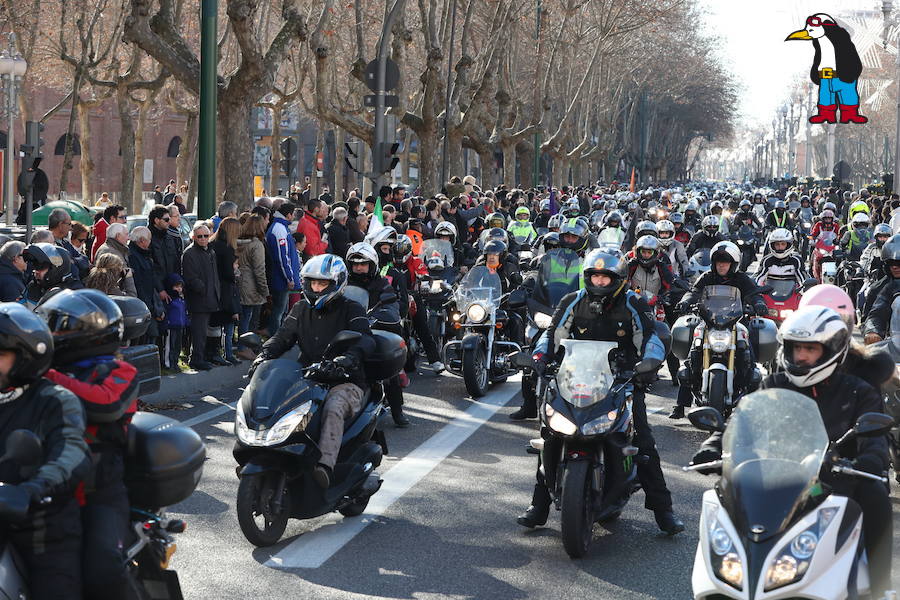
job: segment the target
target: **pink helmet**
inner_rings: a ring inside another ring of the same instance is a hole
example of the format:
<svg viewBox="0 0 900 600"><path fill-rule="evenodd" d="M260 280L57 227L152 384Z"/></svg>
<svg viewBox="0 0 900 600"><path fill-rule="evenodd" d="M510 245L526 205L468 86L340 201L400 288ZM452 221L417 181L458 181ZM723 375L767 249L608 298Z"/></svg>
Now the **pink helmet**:
<svg viewBox="0 0 900 600"><path fill-rule="evenodd" d="M855 309L852 301L850 297L844 290L837 286L830 284L820 284L813 287L804 293L799 303L798 310L806 306L821 306L833 309L839 314L846 325L848 330L852 333L856 319Z"/></svg>

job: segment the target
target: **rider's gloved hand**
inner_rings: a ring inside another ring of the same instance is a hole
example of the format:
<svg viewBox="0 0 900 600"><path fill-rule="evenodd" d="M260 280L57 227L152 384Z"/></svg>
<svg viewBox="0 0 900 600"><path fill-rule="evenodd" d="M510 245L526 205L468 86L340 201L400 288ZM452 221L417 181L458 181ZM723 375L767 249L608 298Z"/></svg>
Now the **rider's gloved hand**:
<svg viewBox="0 0 900 600"><path fill-rule="evenodd" d="M261 354L255 358L251 364L248 370L247 377L251 378L256 370L259 366L261 364L266 361L268 357L262 354Z"/></svg>
<svg viewBox="0 0 900 600"><path fill-rule="evenodd" d="M675 307L675 311L679 314L687 314L690 310L690 304L683 302L679 302Z"/></svg>
<svg viewBox="0 0 900 600"><path fill-rule="evenodd" d="M49 492L47 482L39 478L34 478L18 485L19 489L27 493L32 504L39 503L43 498L47 496Z"/></svg>
<svg viewBox="0 0 900 600"><path fill-rule="evenodd" d="M542 376L546 370L548 360L546 355L542 352L537 352L532 355L533 363L533 368L535 372L538 376Z"/></svg>
<svg viewBox="0 0 900 600"><path fill-rule="evenodd" d="M768 316L768 308L765 304L755 305L755 311L757 316L763 317L764 316Z"/></svg>
<svg viewBox="0 0 900 600"><path fill-rule="evenodd" d="M356 358L352 356L346 355L342 355L337 357L333 360L333 364L343 369L348 374L354 371L358 368L358 362Z"/></svg>

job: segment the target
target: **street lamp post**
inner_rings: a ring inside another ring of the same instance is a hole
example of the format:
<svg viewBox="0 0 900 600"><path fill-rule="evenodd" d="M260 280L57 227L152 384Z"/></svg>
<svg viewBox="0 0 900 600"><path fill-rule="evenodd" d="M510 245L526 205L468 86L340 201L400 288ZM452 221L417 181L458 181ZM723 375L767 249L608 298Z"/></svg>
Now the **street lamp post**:
<svg viewBox="0 0 900 600"><path fill-rule="evenodd" d="M893 173L896 182L900 173L900 92L897 96L896 121L895 138L894 163ZM884 18L883 41L883 46L886 50L888 43L888 33L889 27L892 22L893 0L883 0L882 5L882 10ZM896 63L897 71L897 82L900 86L900 51L898 51ZM898 49L900 49L900 38L897 42Z"/></svg>
<svg viewBox="0 0 900 600"><path fill-rule="evenodd" d="M27 69L27 61L16 51L14 34L10 33L8 37L8 48L0 52L0 74L6 93L7 133L7 146L4 155L5 162L4 169L5 181L4 185L5 197L5 220L8 227L12 225L15 206L15 168L14 164L15 146L14 135L18 88Z"/></svg>

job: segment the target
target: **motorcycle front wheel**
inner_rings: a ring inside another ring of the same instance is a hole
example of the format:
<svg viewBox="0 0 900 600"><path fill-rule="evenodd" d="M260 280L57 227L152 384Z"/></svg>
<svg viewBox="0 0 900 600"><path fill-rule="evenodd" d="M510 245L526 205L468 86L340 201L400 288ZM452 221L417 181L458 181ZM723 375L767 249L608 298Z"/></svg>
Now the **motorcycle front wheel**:
<svg viewBox="0 0 900 600"><path fill-rule="evenodd" d="M591 544L593 533L593 508L591 494L590 465L588 461L578 460L566 464L562 483L561 506L561 530L564 549L571 558L580 558L586 555Z"/></svg>
<svg viewBox="0 0 900 600"><path fill-rule="evenodd" d="M278 477L274 474L261 473L242 477L238 488L236 510L239 524L242 532L248 541L256 546L262 547L272 545L279 541L285 530L289 515L290 500L287 487L284 488L279 511L275 512L273 506L275 487Z"/></svg>
<svg viewBox="0 0 900 600"><path fill-rule="evenodd" d="M724 417L726 416L725 411L725 400L727 393L727 387L726 372L717 369L712 375L707 390L707 405L714 408Z"/></svg>
<svg viewBox="0 0 900 600"><path fill-rule="evenodd" d="M483 346L479 345L471 350L465 350L463 354L462 365L463 378L467 392L474 398L478 398L484 396L487 392L489 385L489 371L486 362L486 355Z"/></svg>

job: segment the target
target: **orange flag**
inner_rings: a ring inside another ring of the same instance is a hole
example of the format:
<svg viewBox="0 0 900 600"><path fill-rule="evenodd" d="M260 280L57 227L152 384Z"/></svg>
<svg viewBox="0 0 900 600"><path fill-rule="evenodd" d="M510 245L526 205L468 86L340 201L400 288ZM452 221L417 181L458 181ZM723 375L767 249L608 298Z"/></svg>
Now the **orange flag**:
<svg viewBox="0 0 900 600"><path fill-rule="evenodd" d="M635 192L635 167L632 168L630 183L629 189L631 193Z"/></svg>

